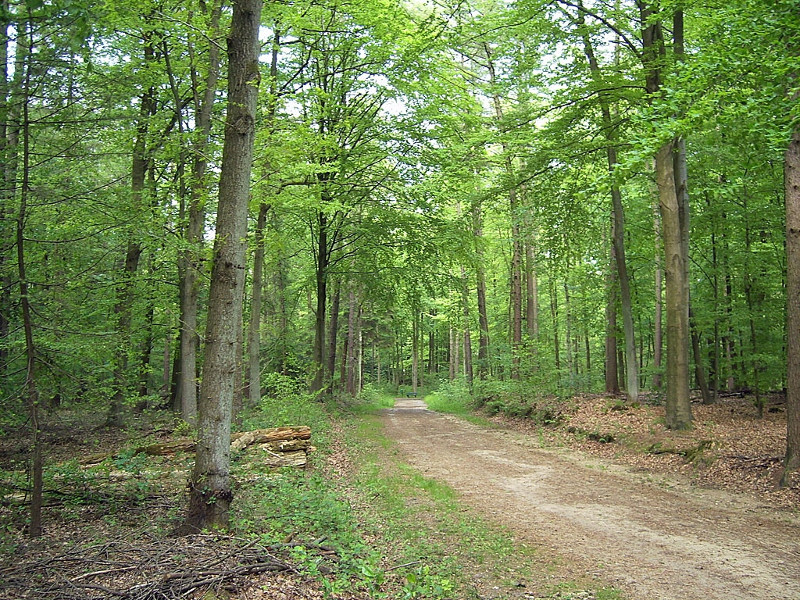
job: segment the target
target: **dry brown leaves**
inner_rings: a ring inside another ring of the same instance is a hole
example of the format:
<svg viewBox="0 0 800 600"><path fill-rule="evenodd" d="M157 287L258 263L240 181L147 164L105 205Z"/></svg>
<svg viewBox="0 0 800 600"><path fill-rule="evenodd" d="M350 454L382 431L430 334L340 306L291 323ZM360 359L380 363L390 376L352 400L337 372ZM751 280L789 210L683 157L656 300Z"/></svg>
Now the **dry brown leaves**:
<svg viewBox="0 0 800 600"><path fill-rule="evenodd" d="M618 398L603 396L580 396L575 398L575 409L559 427L542 429L522 420L498 418L505 424L544 436L549 444L564 445L607 459L614 460L635 468L656 473L675 473L689 476L699 485L755 494L760 501L771 506L796 509L800 508L800 475L796 474L790 488L777 489L786 442L786 424L785 407L781 398L771 397L763 418L759 419L753 403L747 398L723 398L713 405L693 404L694 428L684 432L669 431L664 425L664 407L645 404L631 408ZM613 436L613 442L607 444L589 438Z"/></svg>

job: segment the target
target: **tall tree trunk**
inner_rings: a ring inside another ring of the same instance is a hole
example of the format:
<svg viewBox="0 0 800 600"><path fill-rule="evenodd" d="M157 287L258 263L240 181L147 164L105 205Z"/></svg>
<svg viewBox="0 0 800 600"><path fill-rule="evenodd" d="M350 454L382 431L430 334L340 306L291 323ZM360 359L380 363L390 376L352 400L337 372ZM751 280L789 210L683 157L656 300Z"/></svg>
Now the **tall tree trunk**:
<svg viewBox="0 0 800 600"><path fill-rule="evenodd" d="M689 317L691 336L692 349L695 362L695 377L697 384L701 391L701 395L703 404L708 405L713 404L703 365L702 354L700 346L700 335L696 323L692 309L690 304L689 313Z"/></svg>
<svg viewBox="0 0 800 600"><path fill-rule="evenodd" d="M0 5L0 184L0 240L10 240L13 235L14 202L13 185L14 179L11 175L13 171L9 134L12 127L11 114L13 110L9 101L9 48L11 41L9 35L9 0L1 0ZM13 285L11 270L4 267L7 260L6 252L0 252L0 379L5 377L8 369L9 351L7 340L10 330L10 316L13 310L11 296Z"/></svg>
<svg viewBox="0 0 800 600"><path fill-rule="evenodd" d="M194 118L196 129L191 150L192 160L191 190L184 236L186 246L179 259L179 269L181 273L180 300L180 378L178 391L181 416L188 423L195 423L197 416L198 365L197 360L200 338L198 334L198 303L202 268L201 247L203 242L206 206L209 184L207 177L207 154L211 134L213 105L218 86L220 55L218 44L221 1L216 0L210 12L207 73L202 90L196 67L191 69L191 74L194 99Z"/></svg>
<svg viewBox="0 0 800 600"><path fill-rule="evenodd" d="M607 296L605 312L606 322L605 345L605 393L616 395L620 393L617 351L617 308L618 288L616 284L617 276L617 263L615 255L616 249L612 243L609 250L610 254L606 285Z"/></svg>
<svg viewBox="0 0 800 600"><path fill-rule="evenodd" d="M787 320L786 324L787 336L787 439L787 443L782 477L780 483L781 487L790 486L792 474L800 468L800 128L795 127L785 155L785 188L787 280Z"/></svg>
<svg viewBox="0 0 800 600"><path fill-rule="evenodd" d="M687 240L688 214L676 187L673 152L676 144L671 141L661 146L655 154L656 174L664 241L667 321L666 426L671 429L686 429L691 427L692 417L689 393L689 320L688 316L689 298ZM645 72L647 94L651 99L661 92L661 70L666 54L661 21L654 19L655 14L654 7L648 0L638 0L641 15L643 48L642 59Z"/></svg>
<svg viewBox="0 0 800 600"><path fill-rule="evenodd" d="M654 285L655 289L654 332L653 367L654 371L653 382L653 388L657 390L661 389L662 385L662 376L661 372L662 362L663 340L663 284L662 280L663 276L662 255L663 251L660 241L662 237L661 230L660 215L657 206L654 206L654 226L656 243L655 256L655 272Z"/></svg>
<svg viewBox="0 0 800 600"><path fill-rule="evenodd" d="M472 207L473 221L473 234L475 239L476 267L476 288L479 329L478 370L480 379L484 380L490 371L489 358L489 335L488 314L486 298L486 280L483 256L484 252L482 239L483 223L481 204L479 200L475 200Z"/></svg>
<svg viewBox="0 0 800 600"><path fill-rule="evenodd" d="M419 357L420 323L420 314L418 309L414 308L412 318L412 390L415 394L418 390L419 374Z"/></svg>
<svg viewBox="0 0 800 600"><path fill-rule="evenodd" d="M116 303L114 309L117 322L117 345L114 368L114 390L107 415L106 425L120 428L123 424L123 404L129 388L129 353L131 345L132 312L135 297L134 280L137 271L142 248L134 232L129 232L124 262L121 271ZM131 171L131 204L134 211L141 213L144 205L144 195L149 162L147 140L149 129L149 120L155 112L155 88L151 86L140 98L140 108L133 151ZM154 58L154 51L150 34L146 34L144 48L145 62L152 62Z"/></svg>
<svg viewBox="0 0 800 600"><path fill-rule="evenodd" d="M560 379L560 371L561 367L560 352L560 345L558 319L558 304L557 293L553 275L551 273L549 289L550 287L550 304L553 336L554 348L555 367L559 374L559 381Z"/></svg>
<svg viewBox="0 0 800 600"><path fill-rule="evenodd" d="M713 340L713 346L710 358L712 364L711 399L711 403L715 403L718 398L720 382L721 354L720 356L720 327L719 310L720 302L719 279L719 267L717 241L717 223L716 216L712 211L712 230L711 235L712 259L714 311ZM706 195L706 202L707 208L710 208L710 198Z"/></svg>
<svg viewBox="0 0 800 600"><path fill-rule="evenodd" d="M328 353L327 360L327 375L329 378L329 391L334 392L334 379L336 366L336 362L338 339L339 317L341 297L341 283L337 282L335 289L332 295L330 312L329 333ZM344 386L345 381L340 381L340 387Z"/></svg>
<svg viewBox="0 0 800 600"><path fill-rule="evenodd" d="M461 269L462 285L462 306L464 321L464 330L463 334L464 344L464 371L468 387L472 390L474 376L472 356L472 347L470 327L469 285L466 270L462 265Z"/></svg>
<svg viewBox="0 0 800 600"><path fill-rule="evenodd" d="M315 266L317 299L315 315L315 333L312 359L313 377L310 389L314 392L319 392L324 388L325 366L326 362L325 357L326 352L325 339L326 312L328 269L330 259L328 233L329 224L327 215L321 211L317 212L317 247L315 256L316 262ZM325 191L323 191L323 202L330 201Z"/></svg>
<svg viewBox="0 0 800 600"><path fill-rule="evenodd" d="M260 356L260 349L263 277L263 271L265 256L265 232L269 205L261 201L255 231L255 243L251 289L250 316L248 325L247 344L248 355L246 385L248 400L251 406L255 406L261 401L261 392L260 375L261 371Z"/></svg>
<svg viewBox="0 0 800 600"><path fill-rule="evenodd" d="M449 330L449 381L454 381L458 374L458 343L456 331L452 325L450 325Z"/></svg>
<svg viewBox="0 0 800 600"><path fill-rule="evenodd" d="M29 413L31 432L31 472L32 490L30 506L30 522L29 533L30 537L40 537L42 532L43 469L42 442L40 424L40 406L36 380L36 352L33 334L32 315L26 269L24 229L27 217L30 167L30 126L28 97L31 83L31 73L30 58L33 46L29 30L29 23L23 22L18 32L17 43L17 51L22 59L17 61L18 69L21 65L25 72L19 98L22 108L21 122L22 144L22 179L20 187L20 203L16 220L16 233L17 269L19 280L20 302L25 340L26 372L25 390ZM16 139L9 149L14 154L10 159L16 161L17 145Z"/></svg>
<svg viewBox="0 0 800 600"><path fill-rule="evenodd" d="M539 312L538 289L538 282L536 266L535 245L535 237L533 233L529 232L527 241L525 246L526 288L526 319L528 336L533 345L532 346L534 353L536 349L536 341L539 335Z"/></svg>
<svg viewBox="0 0 800 600"><path fill-rule="evenodd" d="M263 272L265 253L265 235L269 205L262 201L259 206L259 212L256 225L252 283L252 290L251 307L247 341L248 353L248 361L245 387L248 399L253 407L261 401L261 386L260 382L261 362L260 358L261 338L260 332L263 289ZM269 99L267 111L267 127L270 132L274 131L277 91L277 77L280 36L279 30L275 26L273 36L269 80Z"/></svg>
<svg viewBox="0 0 800 600"><path fill-rule="evenodd" d="M511 379L519 379L522 347L522 261L523 253L520 223L518 192L516 183L512 182L508 191L509 195L509 212L511 225L512 247L512 253L510 265L510 294L509 303L510 307L511 343L512 358ZM496 82L496 75L494 62L490 46L485 43L484 47L489 73L490 84L494 86ZM514 177L514 163L508 145L503 142L503 151L506 155L505 160L505 173L512 181ZM496 120L503 120L504 114L501 96L495 93L492 97Z"/></svg>
<svg viewBox="0 0 800 600"><path fill-rule="evenodd" d="M683 248L681 228L681 213L675 189L672 155L673 143L668 143L660 148L656 156L656 175L659 191L659 198L664 240L666 288L667 329L666 412L666 424L668 428L677 430L691 428L692 418L689 391L689 362L688 357L689 323L688 311L689 305L688 283Z"/></svg>
<svg viewBox="0 0 800 600"><path fill-rule="evenodd" d="M573 350L572 317L571 300L569 291L569 287L565 274L565 278L563 282L564 296L565 301L564 305L565 313L565 334L567 369L568 377L570 385L574 385L576 372L575 365L575 358ZM571 269L567 265L567 273Z"/></svg>
<svg viewBox="0 0 800 600"><path fill-rule="evenodd" d="M516 380L520 379L520 370L522 347L522 307L523 303L522 292L522 260L523 252L522 248L521 229L518 216L519 204L517 190L513 188L509 190L512 238L512 250L510 276L511 283L510 302L511 306L512 344L512 361L511 378ZM512 168L510 158L506 167L508 171L512 173Z"/></svg>
<svg viewBox="0 0 800 600"><path fill-rule="evenodd" d="M639 379L630 284L627 268L625 242L624 210L620 188L615 177L618 162L617 149L616 129L612 119L610 103L606 93L600 92L598 96L602 117L603 129L606 140L606 154L611 184L612 214L612 243L614 247L613 253L616 263L617 281L619 285L625 344L626 392L629 402L638 400L639 386ZM584 28L582 32L584 49L595 84L600 88L604 88L600 67L596 59L590 36ZM579 25L583 28L584 22L582 2L578 2L581 9L578 18Z"/></svg>
<svg viewBox="0 0 800 600"><path fill-rule="evenodd" d="M188 514L183 532L199 531L205 528L227 527L229 506L233 497L230 484L230 435L233 397L237 377L236 350L237 337L242 328L242 311L246 262L247 219L259 76L259 45L258 38L262 0L235 0L227 49L229 61L228 100L210 293L204 371L198 405L198 438L195 463L191 478Z"/></svg>
<svg viewBox="0 0 800 600"><path fill-rule="evenodd" d="M347 342L346 363L346 383L345 390L351 396L355 397L359 391L356 388L357 374L356 374L358 351L358 324L359 302L353 285L351 284L349 293L348 326Z"/></svg>

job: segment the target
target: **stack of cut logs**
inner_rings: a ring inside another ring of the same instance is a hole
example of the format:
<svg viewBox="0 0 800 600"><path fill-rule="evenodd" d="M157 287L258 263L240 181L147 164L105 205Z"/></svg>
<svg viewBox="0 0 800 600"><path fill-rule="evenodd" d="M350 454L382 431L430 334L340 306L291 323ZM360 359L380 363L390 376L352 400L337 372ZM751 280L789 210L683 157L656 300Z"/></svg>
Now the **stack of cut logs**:
<svg viewBox="0 0 800 600"><path fill-rule="evenodd" d="M270 467L305 467L307 463L307 454L315 448L310 444L311 430L309 426L294 426L262 429L231 434L231 453L238 453L253 445L259 445L263 455L263 463ZM134 453L155 456L171 455L180 452L191 452L195 450L196 445L193 440L179 440L172 442L160 443L136 448ZM82 464L93 464L101 461L109 455L96 455L82 460Z"/></svg>

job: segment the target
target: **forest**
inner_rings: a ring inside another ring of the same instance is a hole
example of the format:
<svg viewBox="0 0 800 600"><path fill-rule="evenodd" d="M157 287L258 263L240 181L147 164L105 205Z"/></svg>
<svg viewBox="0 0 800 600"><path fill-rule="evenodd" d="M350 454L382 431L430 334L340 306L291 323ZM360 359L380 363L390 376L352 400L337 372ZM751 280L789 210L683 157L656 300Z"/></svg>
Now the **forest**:
<svg viewBox="0 0 800 600"><path fill-rule="evenodd" d="M345 405L375 393L414 397L445 388L481 405L507 406L520 397L565 401L582 394L605 394L664 406L667 430L692 429L694 408L734 396L746 398L763 417L772 397L785 402L787 427L782 485L800 465L800 87L800 11L793 0L445 0L150 0L2 0L0 7L0 386L2 435L26 435L31 496L41 495L48 459L47 426L61 410L101 414L104 428L123 430L146 414L175 417L198 437L187 522L196 528L226 524L231 493L228 469L231 431L269 396L304 397ZM30 516L30 535L41 531L41 504Z"/></svg>

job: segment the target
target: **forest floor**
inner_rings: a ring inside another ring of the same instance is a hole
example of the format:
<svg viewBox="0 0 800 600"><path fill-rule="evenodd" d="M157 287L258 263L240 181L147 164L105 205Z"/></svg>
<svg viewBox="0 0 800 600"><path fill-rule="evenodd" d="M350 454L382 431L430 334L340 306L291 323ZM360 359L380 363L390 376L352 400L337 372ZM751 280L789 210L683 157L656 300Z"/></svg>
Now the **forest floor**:
<svg viewBox="0 0 800 600"><path fill-rule="evenodd" d="M770 405L764 419L757 419L749 401L731 398L709 407L694 405L695 428L678 434L663 429L663 408L646 404L628 407L619 400L586 396L561 404L554 424L540 427L531 420L494 416L487 426L428 411L420 401L399 399L393 409L333 425L330 450L320 452L313 467L295 480L309 482L316 472L334 480L364 531L360 534L380 554L386 580L379 588L394 598L428 598L421 585L413 592L404 572L424 573L430 563L432 581L446 581L451 575L433 575L438 555L404 557L381 532L393 520L420 537L440 536L436 542L466 576L468 595L437 593L436 598L571 599L619 598L611 587L622 591L626 600L788 600L800 597L800 479L789 490L775 490L785 438L785 417L779 402ZM23 430L0 435L0 466L3 497L0 503L0 599L194 598L242 600L323 599L323 579L308 572L297 552L316 552L310 559L340 572L344 565L324 542L301 545L293 534L276 543L256 534L261 519L276 519L275 515L243 511L236 516L241 532L172 538L169 531L181 517L191 454L146 458L131 451L138 443L174 440L178 432L164 423L143 420L124 431L102 427L102 416L63 412L50 419L46 432L48 471L44 538L31 541L24 536L27 443ZM383 515L375 486L359 493L356 483L364 467L357 455L366 451L378 466L372 487L390 479L414 480L420 486L404 497L403 517ZM244 457L236 462L237 497L244 508L253 499L268 507L297 484L280 487L259 475L257 462ZM426 495L433 481L452 487L458 504L441 514L442 504ZM493 554L470 553L470 547L510 534L512 542ZM379 438L366 440L353 423L371 421ZM115 455L94 468L77 460L95 454ZM326 596L364 600L375 595L358 590ZM331 522L345 509L331 505L331 512L314 516ZM499 530L481 529L469 515L476 515ZM449 528L460 518L469 521L459 532Z"/></svg>
<svg viewBox="0 0 800 600"><path fill-rule="evenodd" d="M621 402L595 397L578 398L557 427L540 427L525 419L494 418L496 427L479 426L453 416L432 413L421 401L400 399L384 416L385 434L397 443L409 465L455 488L463 502L511 530L519 540L560 556L577 577L588 576L613 585L634 600L785 600L800 597L800 490L796 484L790 490L774 490L785 438L785 416L776 407L759 421L749 403L737 399L694 408L695 429L684 433L667 432L662 426L663 408L645 405L627 408ZM517 597L534 598L522 589Z"/></svg>

